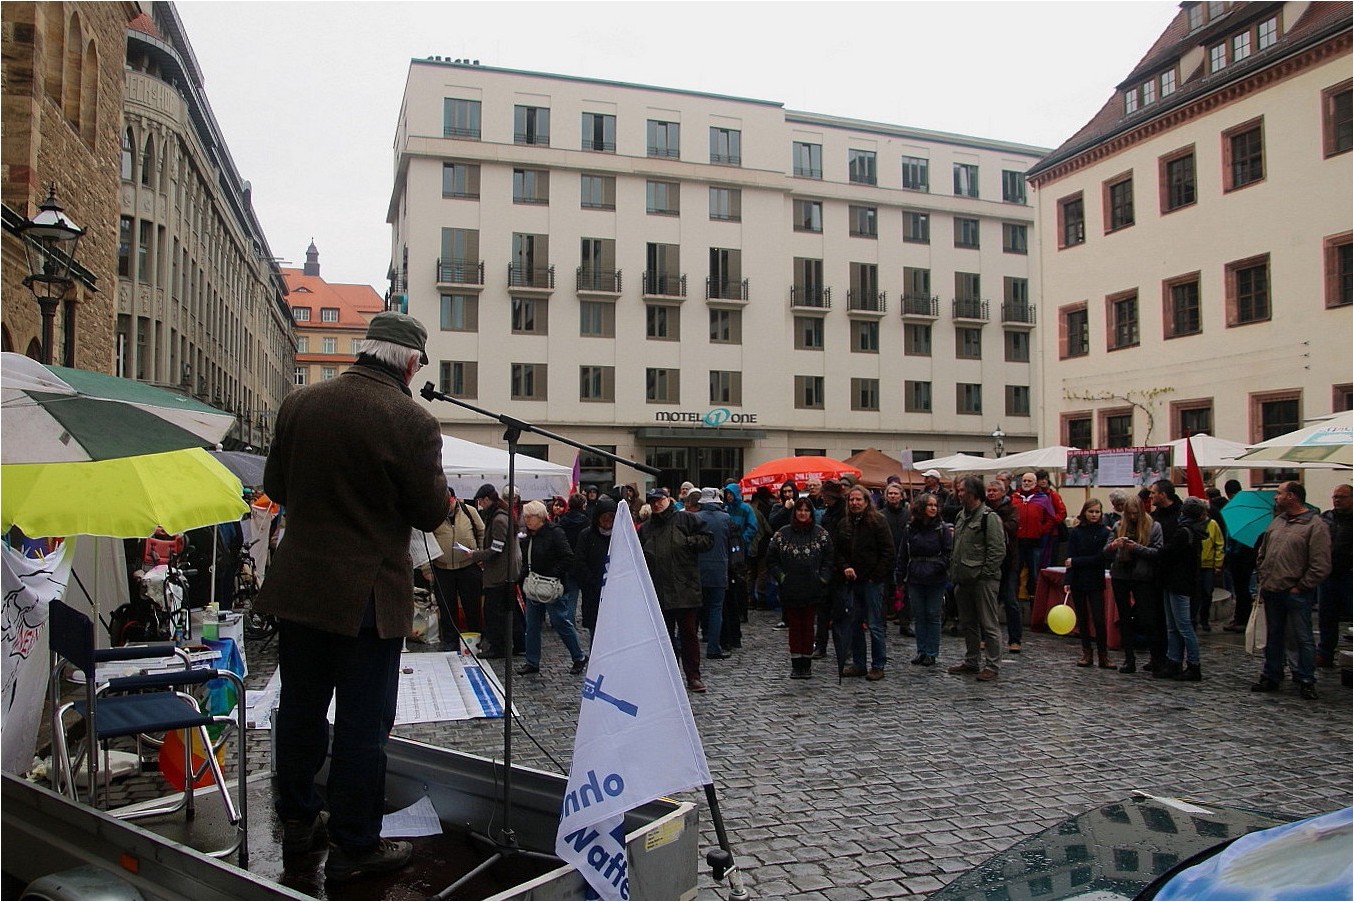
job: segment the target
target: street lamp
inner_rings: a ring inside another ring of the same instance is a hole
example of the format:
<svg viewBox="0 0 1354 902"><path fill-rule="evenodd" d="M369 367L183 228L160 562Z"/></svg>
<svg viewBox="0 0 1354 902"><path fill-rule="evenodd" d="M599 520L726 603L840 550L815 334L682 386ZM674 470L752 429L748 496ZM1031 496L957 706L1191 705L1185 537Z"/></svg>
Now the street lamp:
<svg viewBox="0 0 1354 902"><path fill-rule="evenodd" d="M63 300L74 282L70 275L78 242L85 231L66 216L55 195L55 184L51 183L47 198L39 206L39 213L19 226L30 273L22 282L33 294L39 304L42 321L42 363L52 364L55 315L58 303Z"/></svg>
<svg viewBox="0 0 1354 902"><path fill-rule="evenodd" d="M998 459L1004 456L1004 440L1006 435L999 425L998 425L991 434L994 447L995 455Z"/></svg>

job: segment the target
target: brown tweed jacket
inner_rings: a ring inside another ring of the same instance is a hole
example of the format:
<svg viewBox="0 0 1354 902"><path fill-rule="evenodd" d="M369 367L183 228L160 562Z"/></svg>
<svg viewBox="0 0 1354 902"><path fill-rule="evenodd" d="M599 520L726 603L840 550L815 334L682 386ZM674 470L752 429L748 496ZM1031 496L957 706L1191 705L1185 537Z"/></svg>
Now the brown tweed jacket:
<svg viewBox="0 0 1354 902"><path fill-rule="evenodd" d="M286 507L287 526L255 603L259 610L290 621L344 635L358 635L368 599L374 597L377 629L383 639L408 635L412 624L412 562L408 552L411 528L433 531L448 513L448 494L441 464L441 440L437 420L414 401L396 373L378 366L354 365L335 379L295 390L284 400L278 412L276 436L265 466L264 489L270 497Z"/></svg>

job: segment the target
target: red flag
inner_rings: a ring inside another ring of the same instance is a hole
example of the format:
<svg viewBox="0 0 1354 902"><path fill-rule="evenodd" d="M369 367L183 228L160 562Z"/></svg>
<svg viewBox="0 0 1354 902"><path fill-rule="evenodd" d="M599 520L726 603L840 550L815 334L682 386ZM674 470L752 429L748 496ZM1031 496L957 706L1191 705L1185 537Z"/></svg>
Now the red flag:
<svg viewBox="0 0 1354 902"><path fill-rule="evenodd" d="M1203 478L1192 448L1192 442L1187 434L1186 439L1186 483L1189 496L1202 499L1205 495L1205 488Z"/></svg>
<svg viewBox="0 0 1354 902"><path fill-rule="evenodd" d="M571 475L571 482L570 495L575 494L579 492L580 488L581 468L580 452L576 452L575 459L572 466Z"/></svg>

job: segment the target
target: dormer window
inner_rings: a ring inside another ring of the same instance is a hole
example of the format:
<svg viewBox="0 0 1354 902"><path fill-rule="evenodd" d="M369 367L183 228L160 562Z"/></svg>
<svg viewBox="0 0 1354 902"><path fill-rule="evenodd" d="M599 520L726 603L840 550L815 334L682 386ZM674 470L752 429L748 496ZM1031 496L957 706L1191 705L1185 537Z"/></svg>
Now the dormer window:
<svg viewBox="0 0 1354 902"><path fill-rule="evenodd" d="M1205 21L1205 7L1200 3L1196 3L1189 6L1187 9L1188 31L1192 32L1202 27Z"/></svg>
<svg viewBox="0 0 1354 902"><path fill-rule="evenodd" d="M1257 45L1259 50L1264 50L1273 45L1277 42L1278 32L1278 18L1275 16L1261 22L1257 29L1258 37Z"/></svg>
<svg viewBox="0 0 1354 902"><path fill-rule="evenodd" d="M337 323L339 320L339 308L321 307L321 321L325 323Z"/></svg>
<svg viewBox="0 0 1354 902"><path fill-rule="evenodd" d="M1124 99L1124 112L1126 116L1133 113L1138 109L1139 101L1139 92L1137 88L1130 88L1125 92Z"/></svg>
<svg viewBox="0 0 1354 902"><path fill-rule="evenodd" d="M1233 62L1242 60L1248 57L1251 53L1251 33L1247 31L1232 37L1232 58Z"/></svg>
<svg viewBox="0 0 1354 902"><path fill-rule="evenodd" d="M1176 89L1176 74L1174 70L1169 70L1160 74L1160 94L1163 99L1168 96L1174 93Z"/></svg>
<svg viewBox="0 0 1354 902"><path fill-rule="evenodd" d="M1225 43L1220 43L1210 48L1209 53L1209 69L1210 73L1215 73L1222 70L1227 64L1227 49Z"/></svg>
<svg viewBox="0 0 1354 902"><path fill-rule="evenodd" d="M311 307L294 306L292 309L293 315L294 322L309 322L311 317Z"/></svg>
<svg viewBox="0 0 1354 902"><path fill-rule="evenodd" d="M1142 104L1146 106L1150 105L1156 101L1156 83L1154 79L1144 82L1141 88L1142 96Z"/></svg>

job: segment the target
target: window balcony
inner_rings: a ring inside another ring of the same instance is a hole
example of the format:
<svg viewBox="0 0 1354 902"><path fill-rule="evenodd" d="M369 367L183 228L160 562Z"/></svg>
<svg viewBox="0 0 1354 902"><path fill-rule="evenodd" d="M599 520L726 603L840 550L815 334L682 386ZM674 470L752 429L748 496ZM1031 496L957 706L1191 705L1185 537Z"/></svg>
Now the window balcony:
<svg viewBox="0 0 1354 902"><path fill-rule="evenodd" d="M904 293L901 300L901 315L905 318L914 318L932 320L938 318L939 298L935 296L930 296L919 294Z"/></svg>
<svg viewBox="0 0 1354 902"><path fill-rule="evenodd" d="M790 307L798 309L818 309L822 310L831 309L831 287L821 287L815 288L795 285L790 288Z"/></svg>
<svg viewBox="0 0 1354 902"><path fill-rule="evenodd" d="M882 314L886 312L886 292L861 291L854 289L849 289L847 297L847 312Z"/></svg>
<svg viewBox="0 0 1354 902"><path fill-rule="evenodd" d="M723 165L741 166L741 154L729 154L711 153L710 158L710 164Z"/></svg>
<svg viewBox="0 0 1354 902"><path fill-rule="evenodd" d="M616 145L614 141L597 140L592 138L584 137L582 141L581 149L585 151L608 153L616 153Z"/></svg>
<svg viewBox="0 0 1354 902"><path fill-rule="evenodd" d="M685 274L677 274L647 271L642 275L644 297L673 298L685 298L687 294L687 278Z"/></svg>
<svg viewBox="0 0 1354 902"><path fill-rule="evenodd" d="M647 148L647 156L653 158L680 159L680 149L675 147L649 145Z"/></svg>
<svg viewBox="0 0 1354 902"><path fill-rule="evenodd" d="M514 132L514 144L519 145L532 145L549 146L549 135L530 131L528 132Z"/></svg>
<svg viewBox="0 0 1354 902"><path fill-rule="evenodd" d="M749 279L740 280L723 280L712 277L706 277L705 299L744 301L749 301Z"/></svg>
<svg viewBox="0 0 1354 902"><path fill-rule="evenodd" d="M818 168L795 165L793 169L793 175L796 177L816 179L822 180L823 176L822 169Z"/></svg>
<svg viewBox="0 0 1354 902"><path fill-rule="evenodd" d="M444 137L449 138L457 138L474 140L478 141L481 137L481 133L479 127L465 127L450 125L444 125Z"/></svg>
<svg viewBox="0 0 1354 902"><path fill-rule="evenodd" d="M989 302L980 299L962 298L953 299L952 314L954 320L960 320L986 322L990 320Z"/></svg>
<svg viewBox="0 0 1354 902"><path fill-rule="evenodd" d="M510 288L520 288L544 290L553 290L555 286L555 266L531 267L521 264L509 264L508 271L508 284Z"/></svg>
<svg viewBox="0 0 1354 902"><path fill-rule="evenodd" d="M439 286L474 286L482 288L484 284L484 261L453 260L445 260L437 259L436 278Z"/></svg>
<svg viewBox="0 0 1354 902"><path fill-rule="evenodd" d="M1036 310L1035 305L1025 302L1008 302L1003 303L1001 309L1002 323L1012 325L1033 327L1036 323Z"/></svg>
<svg viewBox="0 0 1354 902"><path fill-rule="evenodd" d="M619 295L622 291L622 275L620 270L612 271L592 269L580 266L576 271L576 289L579 294Z"/></svg>

